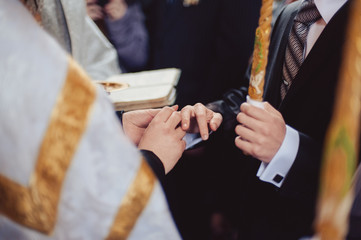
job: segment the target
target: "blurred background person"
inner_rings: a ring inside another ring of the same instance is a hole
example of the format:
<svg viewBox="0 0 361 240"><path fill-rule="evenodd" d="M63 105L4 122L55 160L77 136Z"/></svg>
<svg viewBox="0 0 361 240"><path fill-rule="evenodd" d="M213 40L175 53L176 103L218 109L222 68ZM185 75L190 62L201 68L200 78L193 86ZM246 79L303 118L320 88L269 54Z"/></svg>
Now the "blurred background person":
<svg viewBox="0 0 361 240"><path fill-rule="evenodd" d="M97 27L94 23L87 15L84 1L60 0L23 0L24 3L44 29L57 40L64 50L68 52L86 71L94 80L102 80L121 72L119 66L116 52L114 48Z"/></svg>
<svg viewBox="0 0 361 240"><path fill-rule="evenodd" d="M87 13L95 22L114 46L118 53L119 65L123 72L131 72L143 70L145 68L148 58L148 33L145 27L145 19L140 2L136 0L86 0L87 6Z"/></svg>

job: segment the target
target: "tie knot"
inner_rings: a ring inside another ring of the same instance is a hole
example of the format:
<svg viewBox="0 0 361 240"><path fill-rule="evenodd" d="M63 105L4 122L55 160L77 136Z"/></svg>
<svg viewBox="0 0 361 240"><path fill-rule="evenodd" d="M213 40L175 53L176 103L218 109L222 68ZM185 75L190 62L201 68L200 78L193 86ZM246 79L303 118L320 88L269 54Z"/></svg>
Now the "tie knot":
<svg viewBox="0 0 361 240"><path fill-rule="evenodd" d="M301 7L295 18L295 21L302 23L308 26L312 25L314 22L318 21L321 17L321 16L313 0L304 0L301 5Z"/></svg>

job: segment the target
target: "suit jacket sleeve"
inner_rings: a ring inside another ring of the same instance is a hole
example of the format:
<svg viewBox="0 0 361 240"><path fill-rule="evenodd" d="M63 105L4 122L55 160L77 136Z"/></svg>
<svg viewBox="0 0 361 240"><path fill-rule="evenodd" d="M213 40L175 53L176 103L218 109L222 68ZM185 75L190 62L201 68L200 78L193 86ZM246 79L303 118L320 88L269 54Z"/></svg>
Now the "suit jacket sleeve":
<svg viewBox="0 0 361 240"><path fill-rule="evenodd" d="M234 136L234 130L237 124L236 116L240 111L240 105L246 101L246 97L248 92L248 86L250 74L251 66L249 66L239 89L234 88L228 91L223 95L221 100L215 101L207 104L206 106L210 109L221 114L223 118L222 125L221 123L220 130L227 136L231 135Z"/></svg>
<svg viewBox="0 0 361 240"><path fill-rule="evenodd" d="M279 192L283 195L287 195L293 198L299 198L303 197L308 198L314 198L317 194L319 182L319 178L321 151L322 148L321 145L316 143L311 137L299 132L300 140L299 148L294 162Z"/></svg>

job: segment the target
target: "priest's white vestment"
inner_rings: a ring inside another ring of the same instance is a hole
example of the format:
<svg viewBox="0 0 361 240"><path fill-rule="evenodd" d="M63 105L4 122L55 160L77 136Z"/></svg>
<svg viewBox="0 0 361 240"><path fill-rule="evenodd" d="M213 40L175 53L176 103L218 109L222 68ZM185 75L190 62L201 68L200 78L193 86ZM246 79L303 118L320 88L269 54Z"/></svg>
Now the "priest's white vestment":
<svg viewBox="0 0 361 240"><path fill-rule="evenodd" d="M125 136L115 115L113 107L103 90L92 83L84 72L64 51L36 22L20 1L14 0L0 0L0 154L0 239L141 239L168 240L181 239L170 214L161 186L152 171L136 148Z"/></svg>

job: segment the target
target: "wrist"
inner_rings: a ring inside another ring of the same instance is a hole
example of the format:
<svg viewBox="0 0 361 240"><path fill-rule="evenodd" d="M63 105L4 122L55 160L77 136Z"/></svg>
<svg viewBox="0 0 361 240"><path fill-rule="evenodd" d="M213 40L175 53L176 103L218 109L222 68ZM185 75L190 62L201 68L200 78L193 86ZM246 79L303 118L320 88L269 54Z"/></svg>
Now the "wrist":
<svg viewBox="0 0 361 240"><path fill-rule="evenodd" d="M123 117L125 113L122 109L121 111L116 111L116 114L122 126L124 126L123 123Z"/></svg>
<svg viewBox="0 0 361 240"><path fill-rule="evenodd" d="M145 158L148 163L151 167L153 171L157 176L161 183L163 184L165 176L165 169L163 163L155 153L151 151L143 149L140 149L140 150L142 154Z"/></svg>

